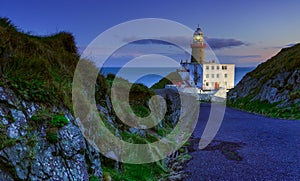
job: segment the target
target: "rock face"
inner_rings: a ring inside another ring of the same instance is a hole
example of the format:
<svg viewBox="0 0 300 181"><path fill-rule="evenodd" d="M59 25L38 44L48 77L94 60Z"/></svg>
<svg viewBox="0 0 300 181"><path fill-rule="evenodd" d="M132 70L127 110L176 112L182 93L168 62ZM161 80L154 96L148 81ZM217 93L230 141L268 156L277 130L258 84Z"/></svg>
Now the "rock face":
<svg viewBox="0 0 300 181"><path fill-rule="evenodd" d="M235 88L229 91L228 96L228 100L235 101L241 98L247 98L251 100L267 101L269 103L278 103L278 107L282 107L291 106L300 102L300 43L292 47L282 49L278 54L267 61L259 65L256 69L249 73L245 75Z"/></svg>
<svg viewBox="0 0 300 181"><path fill-rule="evenodd" d="M53 113L61 112L68 121L66 125L57 129L57 138L56 142L52 142L47 139L47 133L51 127L48 122L34 123L31 119L37 112L42 110L44 106L35 103L18 100L16 95L8 88L0 87L0 121L1 129L0 164L0 180L89 180L89 175L93 175L102 178L102 174L100 158L100 154L90 145L86 141L81 133L76 120L68 110L62 107L53 107Z"/></svg>
<svg viewBox="0 0 300 181"><path fill-rule="evenodd" d="M170 121L173 126L177 124L178 121L180 116L181 106L180 97L176 90L165 88L167 89L159 89L155 90L155 92L156 94L162 96L166 101L167 105L167 109L166 118L165 116L166 121Z"/></svg>

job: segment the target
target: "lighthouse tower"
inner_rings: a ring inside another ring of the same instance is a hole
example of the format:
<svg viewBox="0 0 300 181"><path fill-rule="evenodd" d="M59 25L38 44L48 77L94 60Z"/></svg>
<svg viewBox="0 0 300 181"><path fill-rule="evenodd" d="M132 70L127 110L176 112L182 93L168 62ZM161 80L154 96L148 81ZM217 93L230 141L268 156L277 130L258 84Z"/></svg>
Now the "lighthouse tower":
<svg viewBox="0 0 300 181"><path fill-rule="evenodd" d="M191 61L186 60L181 62L182 69L177 70L178 74L182 77L182 83L179 87L183 88L183 91L188 90L188 88L195 88L202 91L210 92L218 91L219 89L224 90L228 90L234 88L234 84L235 64L230 64L218 63L214 60L208 61L210 60L205 60L205 51L206 45L204 42L203 33L199 25L194 33L192 42L191 47L192 51L191 56Z"/></svg>
<svg viewBox="0 0 300 181"><path fill-rule="evenodd" d="M191 63L204 64L205 62L205 56L204 49L206 48L206 44L204 42L203 37L203 33L201 29L198 24L198 27L194 33L193 36L193 43L191 44L192 52L191 59Z"/></svg>

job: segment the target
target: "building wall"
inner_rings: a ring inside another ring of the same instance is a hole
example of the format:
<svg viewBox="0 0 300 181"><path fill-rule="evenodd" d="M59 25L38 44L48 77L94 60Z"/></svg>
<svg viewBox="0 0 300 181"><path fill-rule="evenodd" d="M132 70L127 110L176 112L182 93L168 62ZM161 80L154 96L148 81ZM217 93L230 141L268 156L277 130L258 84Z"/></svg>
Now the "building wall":
<svg viewBox="0 0 300 181"><path fill-rule="evenodd" d="M221 87L228 89L230 89L234 87L234 81L235 65L233 64L224 64L210 63L207 63L203 64L203 83L202 89L205 90L213 90L217 89Z"/></svg>
<svg viewBox="0 0 300 181"><path fill-rule="evenodd" d="M196 87L201 88L202 88L203 77L202 74L203 76L202 65L197 63L181 63L182 67L189 72L190 80L191 81L193 81L196 86Z"/></svg>

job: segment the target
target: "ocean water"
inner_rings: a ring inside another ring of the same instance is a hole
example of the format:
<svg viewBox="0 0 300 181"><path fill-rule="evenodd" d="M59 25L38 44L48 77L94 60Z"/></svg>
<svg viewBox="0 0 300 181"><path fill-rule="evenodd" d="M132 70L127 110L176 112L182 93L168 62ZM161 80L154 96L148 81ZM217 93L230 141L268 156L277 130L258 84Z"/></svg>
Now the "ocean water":
<svg viewBox="0 0 300 181"><path fill-rule="evenodd" d="M162 78L166 76L171 72L175 71L177 69L175 68L124 68L121 71L121 67L105 67L100 70L100 73L106 76L108 74L119 74L118 76L122 77L130 81L131 82L141 83L149 87L156 83ZM235 85L242 79L244 75L245 75L249 72L255 69L255 67L235 67Z"/></svg>

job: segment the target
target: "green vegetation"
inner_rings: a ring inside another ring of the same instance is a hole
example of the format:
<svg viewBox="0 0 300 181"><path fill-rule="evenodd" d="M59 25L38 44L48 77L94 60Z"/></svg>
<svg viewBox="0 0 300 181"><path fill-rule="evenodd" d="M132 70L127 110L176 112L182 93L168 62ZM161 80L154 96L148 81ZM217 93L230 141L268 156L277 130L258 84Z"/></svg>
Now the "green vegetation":
<svg viewBox="0 0 300 181"><path fill-rule="evenodd" d="M6 133L6 127L2 122L0 119L0 150L1 150L6 147L9 147L15 145L18 140L19 139L13 139L8 137Z"/></svg>
<svg viewBox="0 0 300 181"><path fill-rule="evenodd" d="M231 94L235 93L239 96L237 98L233 98L227 101L227 105L233 107L247 111L260 114L267 116L276 118L293 119L300 119L300 108L299 101L297 104L297 99L300 99L300 92L299 87L297 82L293 83L289 82L291 76L295 70L300 70L300 44L295 44L297 45L291 47L282 49L279 53L267 61L261 64L254 70L246 75L247 79L243 80L233 89L228 93ZM266 86L276 88L276 95L287 96L286 100L273 103L266 101L260 101L257 95L261 95L265 90L263 90ZM239 97L241 91L247 91L246 97ZM299 75L293 75L294 79L297 79ZM283 76L281 80L279 76Z"/></svg>
<svg viewBox="0 0 300 181"><path fill-rule="evenodd" d="M297 70L300 70L300 44L298 44L292 47L282 49L281 52L267 61L261 64L254 70L252 72L248 73L248 75L255 78L259 78L263 77L264 80L260 83L264 83L280 72L285 72Z"/></svg>
<svg viewBox="0 0 300 181"><path fill-rule="evenodd" d="M168 84L172 84L172 83L169 79L165 78L162 78L159 82L156 83L150 88L155 90L156 89L161 89L166 88L164 87Z"/></svg>
<svg viewBox="0 0 300 181"><path fill-rule="evenodd" d="M89 177L89 181L100 181L100 179L96 176L92 175Z"/></svg>
<svg viewBox="0 0 300 181"><path fill-rule="evenodd" d="M300 119L300 104L295 104L291 107L278 107L278 105L282 102L279 102L271 104L267 101L251 100L251 98L247 97L245 98L240 98L234 101L232 100L227 101L227 105L233 107L244 110L249 112L261 114L270 117L276 118L293 119Z"/></svg>
<svg viewBox="0 0 300 181"><path fill-rule="evenodd" d="M58 132L57 128L48 128L46 132L46 139L51 143L57 143L59 139L58 136Z"/></svg>
<svg viewBox="0 0 300 181"><path fill-rule="evenodd" d="M23 100L30 102L38 103L43 108L36 112L30 119L28 131L34 130L41 125L46 125L46 137L47 141L54 144L59 141L58 129L69 123L60 111L59 113L53 111L53 106L58 107L66 107L72 110L72 106L71 99L73 75L79 58L75 44L74 38L70 33L62 32L49 36L40 37L24 33L19 30L6 18L0 18L0 85L8 87L18 96L19 100ZM149 115L150 111L148 107L149 100L155 93L142 84L132 84L125 80L110 74L105 77L101 75L98 76L95 87L95 95L96 103L106 107L106 101L110 94L111 87L113 81L117 81L117 97L122 98L124 90L129 92L129 103L134 113L140 117L145 117ZM161 161L156 163L138 165L128 164L122 164L119 171L110 165L102 164L104 172L109 173L114 180L158 180L161 176L169 171ZM119 129L120 135L122 139L129 142L142 144L154 142L158 140L158 135L147 133L145 135L135 134L125 131L128 127L120 123L113 109L109 113L114 122L112 127L108 122L106 117L102 112L100 115L106 126L115 134L115 129ZM11 139L7 137L5 130L5 125L0 124L0 129L0 149L16 144L19 139ZM27 135L31 137L21 138L22 139L27 139L27 144L33 147L36 145L36 135L32 134ZM159 128L160 135L165 135L170 131L163 128ZM89 179L95 181L100 179L92 175ZM178 77L178 75L173 75L172 81ZM7 118L10 122L14 121L12 117Z"/></svg>
<svg viewBox="0 0 300 181"><path fill-rule="evenodd" d="M60 128L66 125L67 123L68 125L68 120L62 115L55 115L51 121L51 124L55 127Z"/></svg>
<svg viewBox="0 0 300 181"><path fill-rule="evenodd" d="M47 140L51 143L57 143L58 141L58 134L56 133L50 133L50 132L46 134L46 136Z"/></svg>
<svg viewBox="0 0 300 181"><path fill-rule="evenodd" d="M137 116L142 117L147 117L150 113L149 109L144 106L140 105L137 105L132 107L133 111Z"/></svg>
<svg viewBox="0 0 300 181"><path fill-rule="evenodd" d="M22 99L31 101L44 103L45 105L58 104L63 102L70 107L71 103L71 84L74 71L78 61L79 60L73 36L69 33L63 32L50 36L44 37L34 36L23 33L17 30L15 26L6 18L0 18L0 82L8 86Z"/></svg>
<svg viewBox="0 0 300 181"><path fill-rule="evenodd" d="M151 181L155 181L162 177L162 175L166 174L168 170L159 162L154 162L156 163L142 164L123 164L122 166L122 170L118 171L117 171L113 168L107 167L103 167L103 171L109 173L113 180L133 181L139 181L144 180Z"/></svg>
<svg viewBox="0 0 300 181"><path fill-rule="evenodd" d="M53 116L53 113L48 109L43 109L38 111L31 117L31 119L30 120L37 124L40 124L46 121L50 121Z"/></svg>
<svg viewBox="0 0 300 181"><path fill-rule="evenodd" d="M170 74L163 78L158 82L154 84L151 88L152 89L161 89L166 88L164 87L168 84L172 84L172 80L174 82L178 82L182 81L182 79L180 75L176 72L171 72Z"/></svg>
<svg viewBox="0 0 300 181"><path fill-rule="evenodd" d="M120 133L122 140L123 140L127 142L138 144L142 144L151 143L159 140L158 139L158 138L154 136L147 133L145 137L142 136L138 134L134 133L130 133L128 132L124 131Z"/></svg>

